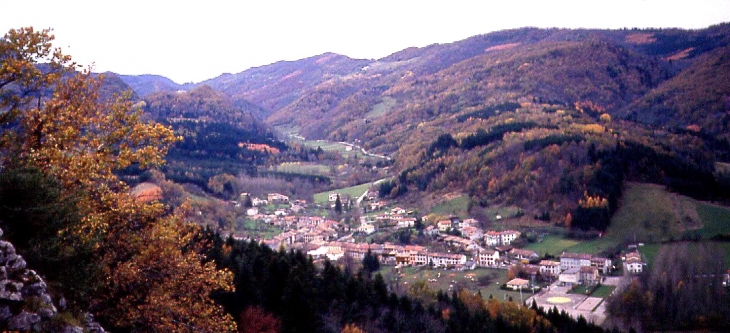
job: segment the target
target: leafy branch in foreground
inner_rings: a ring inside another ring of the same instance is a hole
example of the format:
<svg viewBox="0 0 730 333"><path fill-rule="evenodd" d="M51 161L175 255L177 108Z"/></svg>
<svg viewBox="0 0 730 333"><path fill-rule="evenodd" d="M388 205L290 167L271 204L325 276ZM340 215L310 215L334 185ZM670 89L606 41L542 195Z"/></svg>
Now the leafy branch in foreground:
<svg viewBox="0 0 730 333"><path fill-rule="evenodd" d="M73 204L72 223L56 225L44 235L27 235L36 238L28 243L54 242L72 255L68 261L84 254L98 269L90 273L84 285L73 287L85 289L68 297L88 296L88 300L72 299L81 311L91 310L108 329L116 331L158 332L163 331L184 332L188 331L223 332L235 330L235 321L208 297L214 290L231 290L231 273L216 270L212 263L203 264L197 252L187 247L192 231L182 218L182 211L168 212L161 204L140 202L131 197L127 185L118 179L116 172L131 165L150 167L162 164L169 145L179 140L170 128L141 120L141 110L134 110L128 94L102 101L99 97L100 80L92 77L89 70L78 73L70 57L50 45L54 38L48 29L38 32L29 27L8 32L0 41L0 168L3 172L33 170L41 173L40 184L46 179L58 189L48 206ZM44 213L42 208L23 218L4 217L3 226L13 232L22 228L22 223ZM13 202L5 195L1 207ZM24 195L31 192L21 188L17 193ZM56 267L67 271L75 267ZM73 252L80 248L89 251ZM54 281L61 285L67 282Z"/></svg>

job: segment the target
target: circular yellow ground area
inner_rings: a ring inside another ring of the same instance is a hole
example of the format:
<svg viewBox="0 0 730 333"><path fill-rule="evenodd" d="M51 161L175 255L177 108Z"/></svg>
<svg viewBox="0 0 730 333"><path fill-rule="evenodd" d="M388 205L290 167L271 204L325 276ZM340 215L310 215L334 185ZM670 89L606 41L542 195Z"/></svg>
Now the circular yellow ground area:
<svg viewBox="0 0 730 333"><path fill-rule="evenodd" d="M570 303L571 301L572 300L566 297L551 297L547 299L547 302L555 304L559 304Z"/></svg>

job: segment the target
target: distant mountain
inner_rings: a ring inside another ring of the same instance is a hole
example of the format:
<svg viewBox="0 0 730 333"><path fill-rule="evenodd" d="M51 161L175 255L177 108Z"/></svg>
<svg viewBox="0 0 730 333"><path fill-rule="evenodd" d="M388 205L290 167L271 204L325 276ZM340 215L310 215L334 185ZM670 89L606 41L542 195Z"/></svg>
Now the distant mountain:
<svg viewBox="0 0 730 333"><path fill-rule="evenodd" d="M172 92L180 90L187 90L191 88L191 85L180 85L165 77L157 75L140 75L136 76L132 75L122 75L116 74L140 96L142 97L159 92Z"/></svg>
<svg viewBox="0 0 730 333"><path fill-rule="evenodd" d="M225 74L213 79L200 83L224 92L236 99L245 99L260 105L269 110L277 110L290 104L300 96L305 94L315 86L334 78L356 72L370 62L366 60L357 60L331 53L321 55L296 61L282 61L266 66L250 69L238 74Z"/></svg>
<svg viewBox="0 0 730 333"><path fill-rule="evenodd" d="M458 42L406 49L378 60L360 60L330 53L296 61L280 62L234 74L227 74L201 83L229 96L233 105L255 106L251 112L263 118L269 125L287 127L308 138L360 142L365 149L394 157L398 175L391 192L395 195L425 191L433 193L462 192L471 196L474 205L516 205L531 213L564 217L569 212L587 217L595 206L581 210L581 205L591 205L608 198L606 209L614 209L621 192L615 185L626 179L659 183L695 197L718 198L714 161L727 161L730 148L727 139L730 105L729 69L730 23L698 30L662 29L582 30L526 28L503 31L472 37Z"/></svg>

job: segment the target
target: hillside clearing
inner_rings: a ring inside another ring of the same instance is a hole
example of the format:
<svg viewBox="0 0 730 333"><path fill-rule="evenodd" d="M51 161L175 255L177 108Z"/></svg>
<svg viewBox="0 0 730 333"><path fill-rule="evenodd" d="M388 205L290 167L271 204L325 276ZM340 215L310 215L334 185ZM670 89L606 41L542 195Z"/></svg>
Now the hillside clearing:
<svg viewBox="0 0 730 333"><path fill-rule="evenodd" d="M551 235L543 237L541 241L534 243L529 244L524 248L534 251L540 255L551 254L549 255L558 256L564 251L581 243L581 241L572 239L568 239L558 236Z"/></svg>
<svg viewBox="0 0 730 333"><path fill-rule="evenodd" d="M314 199L315 203L322 204L328 204L328 199L329 193L339 193L341 197L348 196L353 199L356 199L365 193L374 183L369 182L362 184L344 188L329 190L331 191L321 192L314 195Z"/></svg>

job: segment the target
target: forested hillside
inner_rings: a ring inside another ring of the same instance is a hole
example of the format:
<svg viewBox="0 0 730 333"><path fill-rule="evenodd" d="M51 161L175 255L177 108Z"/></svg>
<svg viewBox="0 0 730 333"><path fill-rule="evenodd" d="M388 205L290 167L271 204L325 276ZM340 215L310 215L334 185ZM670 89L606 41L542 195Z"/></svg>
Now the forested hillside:
<svg viewBox="0 0 730 333"><path fill-rule="evenodd" d="M235 103L256 104L262 108L251 112L268 123L310 138L360 143L364 149L394 157L396 181L390 185L392 196L417 201L422 194L456 192L469 194L473 208L495 205L516 205L529 214L560 224L581 224L581 216L602 222L611 215L620 196L622 180L646 181L666 185L676 191L702 199L727 200L728 175L715 169L715 162L728 162L730 156L729 131L728 48L730 44L730 25L723 24L699 30L662 29L582 30L525 28L490 33L455 42L402 50L379 60L357 60L330 53L296 61L280 62L234 74L228 74L200 83L227 94ZM605 221L586 228L602 229Z"/></svg>
<svg viewBox="0 0 730 333"><path fill-rule="evenodd" d="M234 175L241 173L255 173L256 166L265 163L269 156L278 154L288 148L276 136L271 128L258 120L251 111L234 103L228 96L207 86L200 86L190 91L172 92L160 92L148 95L144 99L144 114L148 117L163 124L169 125L182 140L171 148L168 157L168 164L161 169L169 179L181 183L194 183L205 189L210 178L223 173Z"/></svg>

